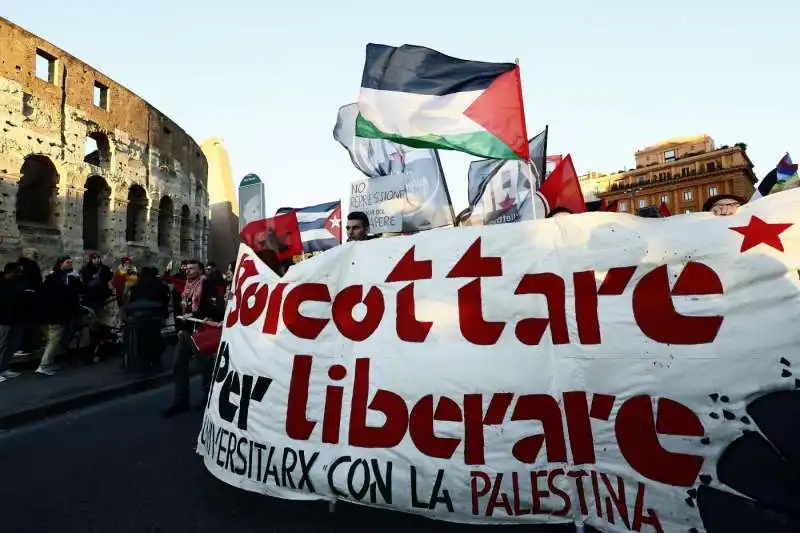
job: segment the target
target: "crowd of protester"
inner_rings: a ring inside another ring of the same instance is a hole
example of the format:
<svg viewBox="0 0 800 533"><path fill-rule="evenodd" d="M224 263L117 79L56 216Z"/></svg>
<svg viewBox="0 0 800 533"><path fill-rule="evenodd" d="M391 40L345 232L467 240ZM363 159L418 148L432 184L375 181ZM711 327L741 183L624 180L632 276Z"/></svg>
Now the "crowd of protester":
<svg viewBox="0 0 800 533"><path fill-rule="evenodd" d="M197 260L185 260L175 272L171 263L161 272L154 266L135 267L130 257L123 257L114 269L103 263L100 254L91 254L77 272L71 256L60 256L46 275L42 275L38 251L27 247L18 261L6 264L0 282L0 384L19 375L8 367L15 356L25 357L41 349L42 355L36 373L45 376L53 376L67 364L98 363L102 358L123 352L125 367L149 371L160 370L162 354L165 346L162 333L169 319L174 320L180 345L180 331L187 328L175 317L188 316L197 311L193 301L201 297L196 281L201 279L205 289L202 301L206 307L202 311L219 320L224 312L225 298L232 280L232 262L223 274L214 263L203 265ZM145 323L149 325L131 338L128 330ZM150 320L136 322L144 316ZM211 313L210 306L220 310Z"/></svg>

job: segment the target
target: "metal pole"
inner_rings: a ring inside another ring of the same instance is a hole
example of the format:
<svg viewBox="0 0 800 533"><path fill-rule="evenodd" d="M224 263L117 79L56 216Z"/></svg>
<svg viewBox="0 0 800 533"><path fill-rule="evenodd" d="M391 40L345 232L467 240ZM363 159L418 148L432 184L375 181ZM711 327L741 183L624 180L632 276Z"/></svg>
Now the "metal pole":
<svg viewBox="0 0 800 533"><path fill-rule="evenodd" d="M455 213L446 179L439 155L438 150L433 150L434 155L438 167L441 180L447 199L451 215L451 219L454 227L458 225Z"/></svg>

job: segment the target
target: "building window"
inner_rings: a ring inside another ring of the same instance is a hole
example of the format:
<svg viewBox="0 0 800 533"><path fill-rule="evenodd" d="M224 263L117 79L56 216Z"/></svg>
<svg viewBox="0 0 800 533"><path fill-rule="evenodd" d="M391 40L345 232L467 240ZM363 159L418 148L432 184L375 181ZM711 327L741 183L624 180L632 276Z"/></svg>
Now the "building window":
<svg viewBox="0 0 800 533"><path fill-rule="evenodd" d="M693 199L693 195L691 190L687 190L683 191L683 200L686 201L690 201Z"/></svg>
<svg viewBox="0 0 800 533"><path fill-rule="evenodd" d="M677 160L676 159L676 154L675 150L669 150L664 152L664 158L665 162L669 162Z"/></svg>
<svg viewBox="0 0 800 533"><path fill-rule="evenodd" d="M618 210L619 212L623 212L627 211L627 203L624 201L619 201L618 206Z"/></svg>
<svg viewBox="0 0 800 533"><path fill-rule="evenodd" d="M108 87L107 87L99 82L95 81L93 91L93 102L95 106L107 110L108 108Z"/></svg>
<svg viewBox="0 0 800 533"><path fill-rule="evenodd" d="M686 214L689 214L693 213L693 210L691 209L687 209L683 212Z"/></svg>
<svg viewBox="0 0 800 533"><path fill-rule="evenodd" d="M711 186L710 188L709 186L708 193L709 197L712 197L718 195L718 188L715 186Z"/></svg>
<svg viewBox="0 0 800 533"><path fill-rule="evenodd" d="M661 195L660 200L660 202L664 204L668 204L669 196L667 195Z"/></svg>
<svg viewBox="0 0 800 533"><path fill-rule="evenodd" d="M716 170L716 163L712 161L712 162L707 163L706 168L708 172L712 172Z"/></svg>
<svg viewBox="0 0 800 533"><path fill-rule="evenodd" d="M51 55L41 50L37 49L36 56L36 63L35 67L36 73L36 77L49 83L55 84L56 72L56 59Z"/></svg>
<svg viewBox="0 0 800 533"><path fill-rule="evenodd" d="M104 134L100 132L92 132L87 137L85 141L84 162L98 166L108 166L110 162L110 143L108 137Z"/></svg>
<svg viewBox="0 0 800 533"><path fill-rule="evenodd" d="M642 208L647 207L648 203L646 199L640 199L639 202L639 208Z"/></svg>
<svg viewBox="0 0 800 533"><path fill-rule="evenodd" d="M690 170L688 167L682 167L681 170L681 176L684 177L685 177L689 176Z"/></svg>

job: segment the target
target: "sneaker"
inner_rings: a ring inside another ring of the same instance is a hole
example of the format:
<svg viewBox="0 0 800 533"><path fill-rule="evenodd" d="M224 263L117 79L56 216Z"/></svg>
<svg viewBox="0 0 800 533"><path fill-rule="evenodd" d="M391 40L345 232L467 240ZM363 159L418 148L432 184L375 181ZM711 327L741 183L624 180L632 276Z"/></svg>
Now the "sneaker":
<svg viewBox="0 0 800 533"><path fill-rule="evenodd" d="M31 355L31 354L32 353L21 350L17 350L14 354L14 357L23 357Z"/></svg>
<svg viewBox="0 0 800 533"><path fill-rule="evenodd" d="M54 376L56 375L56 371L54 369L48 368L39 367L35 372L42 375L49 376Z"/></svg>
<svg viewBox="0 0 800 533"><path fill-rule="evenodd" d="M0 383L2 383L8 380L6 379L8 378L3 377L5 376L0 375Z"/></svg>
<svg viewBox="0 0 800 533"><path fill-rule="evenodd" d="M20 374L16 372L9 370L7 370L3 372L0 372L0 377L4 377L6 379L12 379L20 376Z"/></svg>

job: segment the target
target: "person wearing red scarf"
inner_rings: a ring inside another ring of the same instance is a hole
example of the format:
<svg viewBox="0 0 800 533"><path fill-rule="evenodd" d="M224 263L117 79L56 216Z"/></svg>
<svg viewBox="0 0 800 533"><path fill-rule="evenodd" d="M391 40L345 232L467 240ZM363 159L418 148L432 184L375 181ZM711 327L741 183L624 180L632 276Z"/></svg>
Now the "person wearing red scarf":
<svg viewBox="0 0 800 533"><path fill-rule="evenodd" d="M173 369L175 392L173 404L163 412L164 417L169 417L190 411L190 361L198 353L191 337L200 324L184 319L191 318L208 321L222 322L224 314L224 298L218 298L213 286L202 274L203 266L197 259L186 262L186 282L182 292L179 308L175 310L178 339L175 349L175 357ZM207 393L211 383L213 368L213 358L200 356L199 361L202 371L203 390Z"/></svg>

